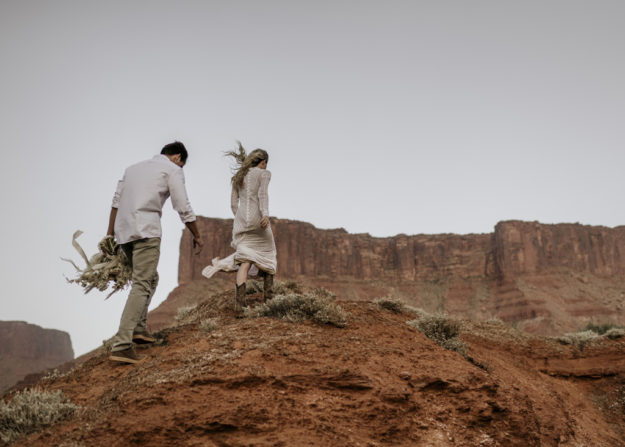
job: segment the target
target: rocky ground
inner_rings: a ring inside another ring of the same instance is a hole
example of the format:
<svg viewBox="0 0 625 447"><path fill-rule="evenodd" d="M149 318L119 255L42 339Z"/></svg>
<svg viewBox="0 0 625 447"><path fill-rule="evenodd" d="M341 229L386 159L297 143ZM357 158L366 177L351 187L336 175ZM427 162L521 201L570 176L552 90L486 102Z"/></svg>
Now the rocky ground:
<svg viewBox="0 0 625 447"><path fill-rule="evenodd" d="M232 292L214 293L175 325L162 331L160 344L139 350L148 359L136 367L112 364L103 349L68 373L40 380L38 387L61 391L82 408L74 417L12 444L18 446L237 446L545 446L591 447L625 445L625 339L603 339L587 346L563 345L553 339L530 336L496 321L481 323L463 322L460 337L468 347L465 356L440 347L406 322L418 316L408 310L396 314L372 302L336 300L348 314L345 328L310 322L295 323L268 317L236 319L230 310ZM190 293L201 293L202 282L192 282L186 285Z"/></svg>

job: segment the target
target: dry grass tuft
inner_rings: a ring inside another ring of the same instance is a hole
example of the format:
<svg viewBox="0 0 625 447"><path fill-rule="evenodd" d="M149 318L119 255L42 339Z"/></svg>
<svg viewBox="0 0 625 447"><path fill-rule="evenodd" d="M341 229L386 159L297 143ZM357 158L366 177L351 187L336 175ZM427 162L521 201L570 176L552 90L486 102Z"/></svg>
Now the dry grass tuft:
<svg viewBox="0 0 625 447"><path fill-rule="evenodd" d="M409 313L415 314L416 315L420 318L424 316L430 315L430 314L421 308L419 308L409 305L404 305L404 310Z"/></svg>
<svg viewBox="0 0 625 447"><path fill-rule="evenodd" d="M467 353L466 344L461 341L458 337L460 333L461 326L460 321L443 314L424 314L420 316L422 317L406 322L410 325L414 327L440 346L446 349L457 352L466 357Z"/></svg>
<svg viewBox="0 0 625 447"><path fill-rule="evenodd" d="M396 298L384 297L386 298L379 298L373 302L381 308L390 311L397 314L401 314L405 312L406 308L403 302Z"/></svg>
<svg viewBox="0 0 625 447"><path fill-rule="evenodd" d="M176 320L177 325L181 325L189 323L193 320L196 315L197 305L192 306L184 306L179 308L175 317L175 322Z"/></svg>
<svg viewBox="0 0 625 447"><path fill-rule="evenodd" d="M503 326L505 326L505 324L500 318L496 317L493 317L486 320L485 323L492 325Z"/></svg>
<svg viewBox="0 0 625 447"><path fill-rule="evenodd" d="M315 289L305 293L293 293L282 295L277 295L271 300L264 304L259 305L253 308L247 308L244 310L247 317L274 317L293 322L301 322L307 320L311 320L318 323L332 325L338 327L342 327L346 326L347 314L342 308L334 303L334 295L330 292L324 289Z"/></svg>
<svg viewBox="0 0 625 447"><path fill-rule="evenodd" d="M199 325L199 327L202 331L207 332L211 332L215 330L219 327L216 319L214 318L209 318L202 320Z"/></svg>
<svg viewBox="0 0 625 447"><path fill-rule="evenodd" d="M15 394L11 402L0 401L0 438L3 442L11 443L23 436L70 417L79 407L71 402L63 395L61 391L51 392L34 389L27 389Z"/></svg>
<svg viewBox="0 0 625 447"><path fill-rule="evenodd" d="M285 295L293 293L299 294L303 293L302 287L297 282L290 280L286 281L274 281L274 295ZM246 294L262 293L263 289L263 281L252 280L247 282L246 287Z"/></svg>

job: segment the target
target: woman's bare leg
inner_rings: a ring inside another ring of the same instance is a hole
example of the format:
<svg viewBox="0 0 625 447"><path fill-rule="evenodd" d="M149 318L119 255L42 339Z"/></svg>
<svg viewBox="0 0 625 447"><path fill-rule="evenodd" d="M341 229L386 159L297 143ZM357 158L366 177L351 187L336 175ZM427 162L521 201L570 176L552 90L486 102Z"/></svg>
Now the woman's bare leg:
<svg viewBox="0 0 625 447"><path fill-rule="evenodd" d="M236 285L240 285L245 283L247 279L248 273L251 266L251 262L243 262L240 266L237 272L236 277Z"/></svg>

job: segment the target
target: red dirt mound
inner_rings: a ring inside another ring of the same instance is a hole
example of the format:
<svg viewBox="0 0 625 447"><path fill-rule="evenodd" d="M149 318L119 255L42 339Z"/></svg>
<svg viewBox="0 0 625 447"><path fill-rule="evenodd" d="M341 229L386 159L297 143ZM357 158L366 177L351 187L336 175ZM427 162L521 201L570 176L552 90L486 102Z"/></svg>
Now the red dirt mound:
<svg viewBox="0 0 625 447"><path fill-rule="evenodd" d="M16 442L17 446L134 446L409 446L625 446L625 340L605 340L583 349L561 345L552 339L533 337L497 323L463 322L460 337L467 345L467 357L440 347L406 322L419 317L412 312L393 313L370 302L336 301L349 314L346 327L341 328L309 322L295 323L267 317L235 319L230 311L231 291L212 296L179 322L183 324L162 331L163 343L139 350L148 360L137 366L121 366L110 363L104 350L62 377L42 380L39 387L62 391L83 409L73 418Z"/></svg>

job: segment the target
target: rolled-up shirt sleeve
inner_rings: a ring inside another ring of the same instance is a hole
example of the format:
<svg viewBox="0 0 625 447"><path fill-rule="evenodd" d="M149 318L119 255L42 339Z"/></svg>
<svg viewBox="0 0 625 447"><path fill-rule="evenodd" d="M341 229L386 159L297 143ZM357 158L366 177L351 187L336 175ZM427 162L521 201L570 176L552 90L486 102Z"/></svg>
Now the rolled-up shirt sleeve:
<svg viewBox="0 0 625 447"><path fill-rule="evenodd" d="M268 187L271 177L271 172L266 170L261 173L260 186L258 192L259 206L262 218L269 216L268 201L269 201L268 194Z"/></svg>
<svg viewBox="0 0 625 447"><path fill-rule="evenodd" d="M119 208L119 205L122 192L123 191L125 174L124 173L124 177L120 180L118 181L117 188L114 194L112 202L112 208Z"/></svg>
<svg viewBox="0 0 625 447"><path fill-rule="evenodd" d="M169 177L168 185L173 208L178 212L183 223L192 222L196 220L196 216L191 206L186 190L183 169L176 169Z"/></svg>

